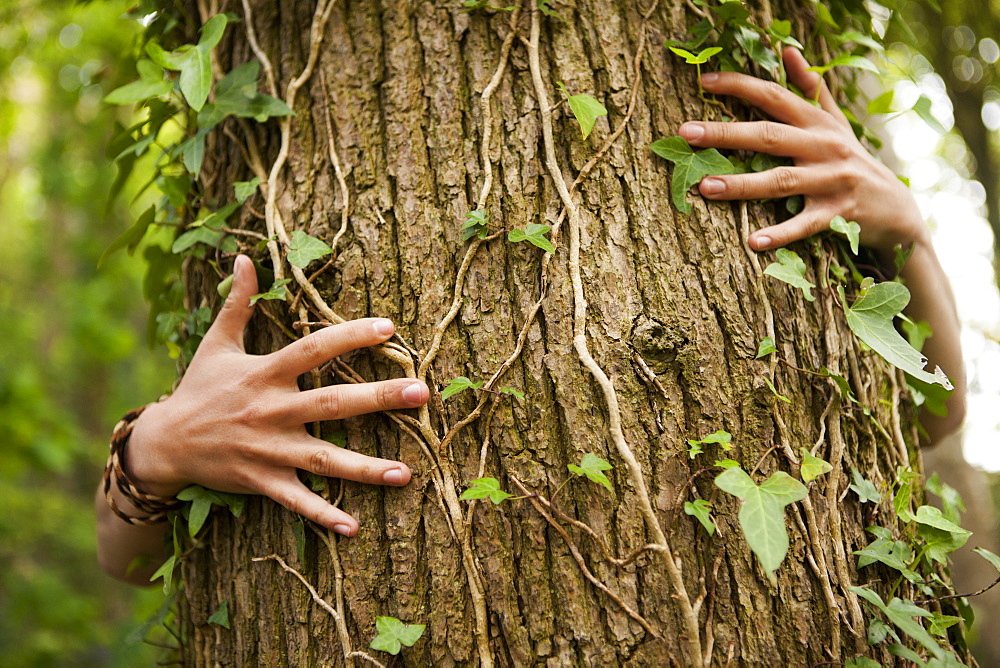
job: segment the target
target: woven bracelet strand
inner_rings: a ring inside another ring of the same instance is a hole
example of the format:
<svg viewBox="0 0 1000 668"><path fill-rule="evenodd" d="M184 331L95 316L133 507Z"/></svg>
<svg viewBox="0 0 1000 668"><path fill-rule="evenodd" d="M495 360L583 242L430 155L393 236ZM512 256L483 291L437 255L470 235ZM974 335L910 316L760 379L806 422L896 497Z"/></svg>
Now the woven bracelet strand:
<svg viewBox="0 0 1000 668"><path fill-rule="evenodd" d="M110 453L105 469L103 479L105 496L112 511L125 522L134 525L150 525L165 522L168 518L168 512L181 506L181 502L175 497L162 497L142 491L130 480L125 472L124 463L127 445L136 421L151 403L126 413L114 428L110 442ZM120 493L137 508L148 515L139 517L128 514L119 508L113 497L112 477Z"/></svg>

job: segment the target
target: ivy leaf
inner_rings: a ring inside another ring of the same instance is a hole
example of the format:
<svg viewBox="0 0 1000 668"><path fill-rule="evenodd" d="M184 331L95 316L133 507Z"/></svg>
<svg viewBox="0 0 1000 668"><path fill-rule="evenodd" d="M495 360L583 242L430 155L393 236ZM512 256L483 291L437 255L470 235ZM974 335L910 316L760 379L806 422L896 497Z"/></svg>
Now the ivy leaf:
<svg viewBox="0 0 1000 668"><path fill-rule="evenodd" d="M289 283L291 279L282 279L274 282L269 290L265 292L256 294L250 297L250 306L254 305L261 300L278 300L287 301L287 294L285 286Z"/></svg>
<svg viewBox="0 0 1000 668"><path fill-rule="evenodd" d="M857 255L859 251L859 237L861 228L859 224L853 221L846 221L842 216L835 216L830 223L830 229L846 236L849 242L853 254Z"/></svg>
<svg viewBox="0 0 1000 668"><path fill-rule="evenodd" d="M613 468L612 464L592 453L588 453L583 456L579 465L571 464L567 465L569 471L578 475L585 475L593 482L603 485L608 491L612 491L612 487L610 481L602 471L609 470Z"/></svg>
<svg viewBox="0 0 1000 668"><path fill-rule="evenodd" d="M289 263L300 268L305 268L311 262L332 253L332 249L325 243L296 229L292 234L289 244L289 250L287 256Z"/></svg>
<svg viewBox="0 0 1000 668"><path fill-rule="evenodd" d="M224 600L220 605L217 610L210 615L207 620L207 623L221 626L227 629L231 629L230 622L228 605L228 600Z"/></svg>
<svg viewBox="0 0 1000 668"><path fill-rule="evenodd" d="M862 598L871 605L882 612L894 625L910 637L918 642L940 659L944 657L944 652L923 627L914 617L930 617L931 613L907 602L894 597L887 606L878 594L871 590L860 587L850 587L849 590Z"/></svg>
<svg viewBox="0 0 1000 668"><path fill-rule="evenodd" d="M567 99L570 109L580 125L583 137L585 141L594 128L597 118L607 116L608 112L605 106L595 98L587 94L569 95L565 86L560 82L558 87Z"/></svg>
<svg viewBox="0 0 1000 668"><path fill-rule="evenodd" d="M155 205L151 206L140 215L134 224L121 234L105 249L100 258L97 265L98 269L102 267L105 261L122 248L127 248L129 255L133 254L136 248L145 235L150 225L154 220L156 209Z"/></svg>
<svg viewBox="0 0 1000 668"><path fill-rule="evenodd" d="M180 89L191 108L199 112L206 102L211 87L212 77L211 68L210 51L195 47L187 52L181 67L179 81Z"/></svg>
<svg viewBox="0 0 1000 668"><path fill-rule="evenodd" d="M687 442L690 447L688 451L691 459L703 452L702 446L715 443L721 445L724 451L728 451L732 449L731 441L732 437L730 433L723 430L719 430L700 440L695 440L689 439Z"/></svg>
<svg viewBox="0 0 1000 668"><path fill-rule="evenodd" d="M1000 556L999 556L988 550L983 548L976 548L972 551L984 558L1000 572Z"/></svg>
<svg viewBox="0 0 1000 668"><path fill-rule="evenodd" d="M745 27L740 27L736 33L736 39L739 44L753 61L769 72L776 72L780 65L780 61L776 53L765 45L762 40L760 34L756 30Z"/></svg>
<svg viewBox="0 0 1000 668"><path fill-rule="evenodd" d="M848 307L842 288L839 289L848 325L857 337L891 364L903 370L915 378L931 384L939 384L949 390L953 389L951 382L938 367L933 375L923 370L926 359L903 339L893 325L893 319L906 306L910 299L909 291L899 283L889 282L874 285L864 290L852 306Z"/></svg>
<svg viewBox="0 0 1000 668"><path fill-rule="evenodd" d="M483 386L483 382L473 382L466 377L462 376L451 380L442 392L442 401L458 393L468 389L477 389Z"/></svg>
<svg viewBox="0 0 1000 668"><path fill-rule="evenodd" d="M714 535L716 527L710 516L711 503L698 499L693 502L685 502L683 505L684 512L688 515L693 516L701 523L710 536Z"/></svg>
<svg viewBox="0 0 1000 668"><path fill-rule="evenodd" d="M777 351L774 341L772 337L765 337L759 342L758 351L756 357L758 359L766 356Z"/></svg>
<svg viewBox="0 0 1000 668"><path fill-rule="evenodd" d="M869 624L867 636L867 641L869 645L873 645L881 643L891 634L898 643L899 641L898 637L892 629L878 618L873 618Z"/></svg>
<svg viewBox="0 0 1000 668"><path fill-rule="evenodd" d="M207 129L216 125L228 116L251 118L262 123L271 117L295 115L293 111L281 100L259 92L257 83L259 76L260 64L253 60L233 69L218 83L214 102L206 105L198 114L198 124L200 128Z"/></svg>
<svg viewBox="0 0 1000 668"><path fill-rule="evenodd" d="M675 54L684 58L687 64L693 64L697 65L706 63L711 57L722 51L722 48L717 46L713 47L709 47L702 50L696 55L684 49L673 46L667 47Z"/></svg>
<svg viewBox="0 0 1000 668"><path fill-rule="evenodd" d="M908 571L908 565L913 558L912 550L905 541L894 541L889 537L879 536L863 549L851 553L859 557L858 567L862 568L873 563L882 563L901 572Z"/></svg>
<svg viewBox="0 0 1000 668"><path fill-rule="evenodd" d="M248 199L256 192L260 182L259 177L256 177L250 181L235 182L233 185L236 198L239 204L243 204Z"/></svg>
<svg viewBox="0 0 1000 668"><path fill-rule="evenodd" d="M694 185L700 182L703 176L729 174L734 171L733 164L714 148L695 152L683 137L676 136L657 140L649 148L658 155L674 163L671 191L674 206L683 213L690 214L692 205L686 200L686 193Z"/></svg>
<svg viewBox="0 0 1000 668"><path fill-rule="evenodd" d="M515 228L509 231L508 236L508 241L515 242L527 241L547 252L554 252L555 248L549 239L544 236L551 230L550 226L538 224L527 224L524 229Z"/></svg>
<svg viewBox="0 0 1000 668"><path fill-rule="evenodd" d="M861 56L857 56L848 54L841 54L824 65L808 67L808 71L818 72L821 76L834 67L842 66L865 70L873 73L877 75L881 73L876 65L870 60Z"/></svg>
<svg viewBox="0 0 1000 668"><path fill-rule="evenodd" d="M525 397L525 393L511 387L504 387L499 389L499 392L513 396L522 401Z"/></svg>
<svg viewBox="0 0 1000 668"><path fill-rule="evenodd" d="M471 482L470 485L459 498L462 500L468 500L488 498L496 505L498 505L505 500L512 497L512 495L500 489L499 483L497 479L492 477L484 477Z"/></svg>
<svg viewBox="0 0 1000 668"><path fill-rule="evenodd" d="M894 98L894 90L890 89L869 102L866 108L867 114L871 115L892 113L892 106Z"/></svg>
<svg viewBox="0 0 1000 668"><path fill-rule="evenodd" d="M731 459L723 459L715 461L714 466L723 468L725 469L740 466L739 462Z"/></svg>
<svg viewBox="0 0 1000 668"><path fill-rule="evenodd" d="M177 563L177 559L175 555L170 555L160 567L150 578L150 582L154 582L158 579L163 578L163 590L165 594L168 593L171 587L174 570Z"/></svg>
<svg viewBox="0 0 1000 668"><path fill-rule="evenodd" d="M943 638L947 637L947 629L959 622L964 620L960 617L956 616L944 615L932 612L929 621L930 622L929 631L932 635L936 635Z"/></svg>
<svg viewBox="0 0 1000 668"><path fill-rule="evenodd" d="M830 378L835 384L843 397L852 403L858 403L858 402L846 378L829 370L825 367L822 367L818 373L823 376Z"/></svg>
<svg viewBox="0 0 1000 668"><path fill-rule="evenodd" d="M932 102L927 96L921 96L914 105L912 109L922 120L934 130L940 134L945 134L946 130L932 113Z"/></svg>
<svg viewBox="0 0 1000 668"><path fill-rule="evenodd" d="M778 42L797 48L801 50L804 48L800 42L791 36L792 26L791 21L785 20L776 20L772 21L771 25L767 31L771 38Z"/></svg>
<svg viewBox="0 0 1000 668"><path fill-rule="evenodd" d="M777 262L771 264L764 270L765 274L787 283L792 286L801 289L806 300L811 302L816 299L810 290L816 286L805 279L806 265L798 254L787 249L781 248L776 251Z"/></svg>
<svg viewBox="0 0 1000 668"><path fill-rule="evenodd" d="M807 448L803 447L799 449L804 459L800 467L800 476L804 482L810 482L820 476L832 471L832 465L820 458L813 456Z"/></svg>
<svg viewBox="0 0 1000 668"><path fill-rule="evenodd" d="M715 486L743 500L739 515L739 520L742 531L751 549L757 557L772 583L777 582L774 573L786 556L788 548L788 537L784 519L784 507L806 497L808 490L802 483L781 471L775 473L758 487L742 468L734 467L727 469L715 479Z"/></svg>
<svg viewBox="0 0 1000 668"><path fill-rule="evenodd" d="M858 496L861 503L871 502L877 504L881 501L881 496L874 484L862 476L858 470L852 467L851 470L854 483L850 485L850 489L854 491Z"/></svg>
<svg viewBox="0 0 1000 668"><path fill-rule="evenodd" d="M401 651L402 646L412 647L422 636L426 627L421 624L405 624L394 617L378 616L376 620L376 627L378 634L371 642L369 646L372 650L383 651L396 655Z"/></svg>
<svg viewBox="0 0 1000 668"><path fill-rule="evenodd" d="M477 209L467 213L465 221L460 229L464 231L462 238L463 242L477 235L480 239L485 239L488 234L487 229L488 217L485 209Z"/></svg>
<svg viewBox="0 0 1000 668"><path fill-rule="evenodd" d="M131 104L151 98L168 94L173 88L173 82L164 79L162 69L149 60L141 59L136 62L137 71L140 76L138 80L115 89L102 100L108 104L121 105Z"/></svg>
<svg viewBox="0 0 1000 668"><path fill-rule="evenodd" d="M786 403L792 404L791 400L787 397L779 393L774 385L770 379L766 376L761 376L761 377L769 389L776 398Z"/></svg>
<svg viewBox="0 0 1000 668"><path fill-rule="evenodd" d="M870 658L858 655L858 656L850 659L844 664L845 668L882 668L882 664Z"/></svg>
<svg viewBox="0 0 1000 668"><path fill-rule="evenodd" d="M936 507L924 505L919 507L913 519L917 524L917 530L927 543L927 555L942 564L947 564L947 555L965 545L972 532L965 529L945 518L940 510Z"/></svg>

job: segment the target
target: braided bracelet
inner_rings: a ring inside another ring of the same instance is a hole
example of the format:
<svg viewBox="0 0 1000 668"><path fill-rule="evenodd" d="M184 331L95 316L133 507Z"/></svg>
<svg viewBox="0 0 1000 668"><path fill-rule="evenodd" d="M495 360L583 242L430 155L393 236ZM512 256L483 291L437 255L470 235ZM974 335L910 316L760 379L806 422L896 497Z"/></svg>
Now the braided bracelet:
<svg viewBox="0 0 1000 668"><path fill-rule="evenodd" d="M124 464L126 448L136 421L151 403L128 412L115 426L110 442L110 453L103 476L104 492L110 507L115 514L124 521L133 525L150 525L168 521L168 512L181 506L181 502L175 497L163 497L143 492L126 476ZM112 489L112 478L114 478L117 488L125 498L141 511L150 514L140 517L132 516L121 510L114 501Z"/></svg>

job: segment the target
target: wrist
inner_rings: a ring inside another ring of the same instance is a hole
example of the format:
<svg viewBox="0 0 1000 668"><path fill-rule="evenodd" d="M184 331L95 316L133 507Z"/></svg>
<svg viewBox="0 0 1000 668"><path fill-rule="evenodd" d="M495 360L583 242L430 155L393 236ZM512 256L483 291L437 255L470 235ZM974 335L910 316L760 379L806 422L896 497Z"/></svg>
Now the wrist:
<svg viewBox="0 0 1000 668"><path fill-rule="evenodd" d="M163 497L173 497L187 486L182 479L167 452L172 432L164 418L169 414L169 399L149 405L136 421L132 430L123 467L130 480L138 487L151 494Z"/></svg>

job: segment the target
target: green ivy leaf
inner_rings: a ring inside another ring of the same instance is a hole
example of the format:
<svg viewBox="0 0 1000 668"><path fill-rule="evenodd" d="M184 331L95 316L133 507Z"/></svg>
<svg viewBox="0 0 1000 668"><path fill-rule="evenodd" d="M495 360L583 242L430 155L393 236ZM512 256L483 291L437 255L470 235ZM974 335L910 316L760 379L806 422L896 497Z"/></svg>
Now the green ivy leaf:
<svg viewBox="0 0 1000 668"><path fill-rule="evenodd" d="M607 116L608 112L605 106L595 98L587 94L570 95L565 86L561 82L557 85L565 97L574 116L579 123L584 141L588 138L594 127L597 119L602 116Z"/></svg>
<svg viewBox="0 0 1000 668"><path fill-rule="evenodd" d="M881 502L881 496L874 484L862 476L858 470L852 467L851 470L854 483L850 485L850 489L854 491L858 496L861 503L871 502L877 504Z"/></svg>
<svg viewBox="0 0 1000 668"><path fill-rule="evenodd" d="M250 61L233 69L218 83L214 102L204 106L198 116L198 124L200 128L207 129L215 126L225 118L231 116L250 118L262 123L271 117L289 116L295 114L283 101L268 95L258 92L258 82L260 66L257 61Z"/></svg>
<svg viewBox="0 0 1000 668"><path fill-rule="evenodd" d="M976 548L972 551L985 559L1000 573L1000 556L984 548Z"/></svg>
<svg viewBox="0 0 1000 668"><path fill-rule="evenodd" d="M860 587L850 587L850 591L862 598L871 605L882 612L895 626L911 638L918 642L940 659L944 658L944 652L923 627L914 617L930 617L931 613L916 606L894 597L887 606L878 594L871 590Z"/></svg>
<svg viewBox="0 0 1000 668"><path fill-rule="evenodd" d="M804 498L809 493L803 484L782 471L775 473L758 487L742 468L734 467L726 470L714 479L716 486L726 492L738 497L743 501L739 514L739 520L742 531L751 549L757 557L772 583L776 581L774 573L786 556L788 548L788 537L784 519L784 507Z"/></svg>
<svg viewBox="0 0 1000 668"><path fill-rule="evenodd" d="M847 380L842 376L831 371L825 367L822 367L818 373L823 376L830 378L835 384L843 397L852 403L858 403L858 402Z"/></svg>
<svg viewBox="0 0 1000 668"><path fill-rule="evenodd" d="M686 200L686 193L695 184L699 183L704 176L729 174L734 171L733 164L714 148L695 152L682 137L677 136L657 140L649 148L658 155L674 163L671 191L674 206L683 213L690 214L692 205Z"/></svg>
<svg viewBox="0 0 1000 668"><path fill-rule="evenodd" d="M832 471L832 465L820 458L814 456L809 452L808 448L803 447L799 449L803 457L800 469L800 476L804 482L810 482L820 476Z"/></svg>
<svg viewBox="0 0 1000 668"><path fill-rule="evenodd" d="M850 659L844 664L845 668L882 668L882 664L870 658L862 656L858 656Z"/></svg>
<svg viewBox="0 0 1000 668"><path fill-rule="evenodd" d="M477 209L467 213L465 221L460 229L464 231L461 240L465 241L475 236L481 239L485 239L488 234L487 228L488 218L486 211L483 209Z"/></svg>
<svg viewBox="0 0 1000 668"><path fill-rule="evenodd" d="M477 389L483 386L483 382L473 382L467 378L463 376L451 380L442 392L442 401L458 393L468 389Z"/></svg>
<svg viewBox="0 0 1000 668"><path fill-rule="evenodd" d="M732 449L731 441L732 437L729 432L722 430L718 430L702 439L698 440L689 439L687 442L689 446L689 455L692 459L697 455L703 452L702 445L713 444L720 444L725 452Z"/></svg>
<svg viewBox="0 0 1000 668"><path fill-rule="evenodd" d="M816 299L810 290L816 286L805 278L806 266L798 254L787 249L781 248L776 251L777 262L771 264L764 270L765 274L787 283L793 287L801 289L806 300L811 302Z"/></svg>
<svg viewBox="0 0 1000 668"><path fill-rule="evenodd" d="M314 260L321 258L332 253L332 248L325 243L299 230L294 230L289 241L289 250L287 256L289 263L300 268L305 268Z"/></svg>
<svg viewBox="0 0 1000 668"><path fill-rule="evenodd" d="M814 66L807 68L809 71L818 72L821 76L834 67L842 66L865 70L873 73L877 75L881 74L877 66L870 60L861 56L856 56L848 54L841 54L824 65Z"/></svg>
<svg viewBox="0 0 1000 668"><path fill-rule="evenodd" d="M766 385L775 397L783 402L791 404L792 402L789 398L779 393L774 385L770 379L766 376L761 376Z"/></svg>
<svg viewBox="0 0 1000 668"><path fill-rule="evenodd" d="M846 221L842 216L835 216L830 223L830 229L838 233L845 235L849 242L853 254L857 255L859 251L859 237L861 228L859 224L853 221Z"/></svg>
<svg viewBox="0 0 1000 668"><path fill-rule="evenodd" d="M462 500L470 500L488 498L496 505L498 505L505 500L512 497L512 495L502 490L497 479L492 477L484 477L471 482L470 485L459 498Z"/></svg>
<svg viewBox="0 0 1000 668"><path fill-rule="evenodd" d="M522 229L517 228L513 229L508 232L508 241L513 242L517 242L526 241L547 252L554 252L555 248L549 239L544 236L551 230L550 226L538 224L528 224Z"/></svg>
<svg viewBox="0 0 1000 668"><path fill-rule="evenodd" d="M579 465L571 464L567 465L569 471L578 475L584 475L592 481L602 485L610 491L612 491L612 487L610 481L602 471L609 470L613 468L611 464L605 460L591 453L588 453L583 456Z"/></svg>
<svg viewBox="0 0 1000 668"><path fill-rule="evenodd" d="M156 209L155 204L143 212L137 219L135 223L113 241L102 254L97 264L98 270L102 267L106 260L119 250L123 248L127 248L129 255L133 254L136 248L145 235L149 227L154 221Z"/></svg>
<svg viewBox="0 0 1000 668"><path fill-rule="evenodd" d="M710 516L711 503L698 499L693 502L684 502L683 507L685 513L696 518L706 530L710 536L714 535L716 527Z"/></svg>
<svg viewBox="0 0 1000 668"><path fill-rule="evenodd" d="M235 182L233 185L236 198L238 203L242 204L256 192L260 182L259 176L249 181Z"/></svg>
<svg viewBox="0 0 1000 668"><path fill-rule="evenodd" d="M736 33L736 39L739 44L744 50L750 59L769 72L777 72L780 66L780 61L776 53L765 45L762 40L760 33L755 29L744 27L740 27Z"/></svg>
<svg viewBox="0 0 1000 668"><path fill-rule="evenodd" d="M507 394L515 397L522 401L525 397L525 393L511 387L504 387L499 389L499 392L503 394Z"/></svg>
<svg viewBox="0 0 1000 668"><path fill-rule="evenodd" d="M383 651L396 655L401 651L402 646L412 647L424 633L425 625L419 624L405 624L394 617L378 616L376 620L376 627L378 634L371 642L369 646L372 650Z"/></svg>
<svg viewBox="0 0 1000 668"><path fill-rule="evenodd" d="M936 118L933 114L932 109L932 102L927 96L920 96L912 109L927 125L940 134L945 134L946 130Z"/></svg>
<svg viewBox="0 0 1000 668"><path fill-rule="evenodd" d="M964 546L972 532L965 529L945 518L939 509L934 507L925 505L919 507L913 519L916 523L918 533L926 541L927 555L939 563L947 564L948 554Z"/></svg>
<svg viewBox="0 0 1000 668"><path fill-rule="evenodd" d="M848 325L857 337L891 364L920 380L932 384L938 384L949 390L953 389L951 382L938 367L933 374L923 371L926 359L903 339L893 325L893 318L901 312L910 300L910 293L901 283L889 282L874 285L863 291L852 306L848 308L842 287L839 291Z"/></svg>
<svg viewBox="0 0 1000 668"><path fill-rule="evenodd" d="M765 337L759 342L758 351L756 357L758 359L766 356L777 351L774 341L772 337Z"/></svg>
<svg viewBox="0 0 1000 668"><path fill-rule="evenodd" d="M892 106L894 98L894 90L890 89L869 102L866 108L867 114L871 115L892 113Z"/></svg>
<svg viewBox="0 0 1000 668"><path fill-rule="evenodd" d="M227 629L230 629L229 606L228 600L224 600L220 605L217 610L210 615L207 620L207 623L221 626Z"/></svg>
<svg viewBox="0 0 1000 668"><path fill-rule="evenodd" d="M878 618L870 619L867 636L867 641L869 645L875 645L881 643L891 634L898 643L899 641L898 637L892 629Z"/></svg>
<svg viewBox="0 0 1000 668"><path fill-rule="evenodd" d="M929 631L932 635L936 635L943 638L947 637L947 629L964 620L960 617L956 616L944 615L938 613L932 612L929 621Z"/></svg>
<svg viewBox="0 0 1000 668"><path fill-rule="evenodd" d="M721 47L716 46L703 49L698 54L694 54L684 49L673 46L667 47L675 54L684 58L687 64L693 64L697 65L706 63L711 57L722 51Z"/></svg>
<svg viewBox="0 0 1000 668"><path fill-rule="evenodd" d="M171 587L174 570L177 563L177 559L175 555L170 555L160 567L150 578L150 582L154 582L158 579L163 578L163 590L165 594L168 593Z"/></svg>
<svg viewBox="0 0 1000 668"><path fill-rule="evenodd" d="M776 41L802 50L804 47L798 40L791 36L792 26L791 21L785 20L776 20L772 21L771 25L767 31L771 38Z"/></svg>
<svg viewBox="0 0 1000 668"><path fill-rule="evenodd" d="M105 103L119 105L131 104L151 98L168 94L173 88L173 82L165 80L163 76L163 70L148 59L139 59L136 64L137 69L140 79L115 89L104 98Z"/></svg>
<svg viewBox="0 0 1000 668"><path fill-rule="evenodd" d="M739 462L731 459L722 459L714 462L714 466L719 467L726 469L740 466Z"/></svg>
<svg viewBox="0 0 1000 668"><path fill-rule="evenodd" d="M287 301L287 292L285 286L289 283L291 279L282 279L274 282L270 288L266 292L255 294L250 297L250 306L254 305L261 300L278 300Z"/></svg>

